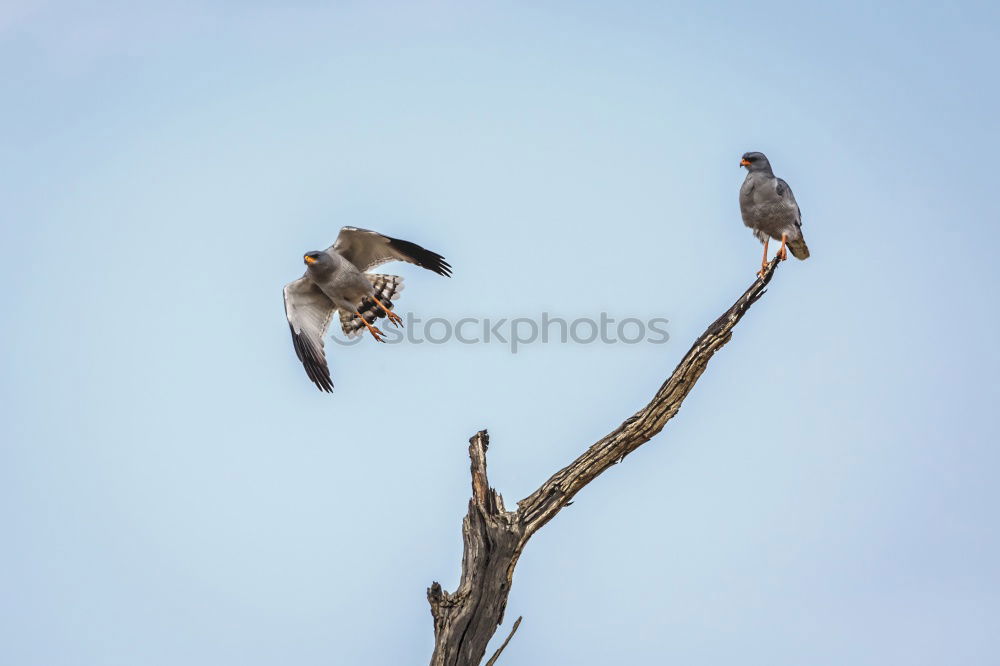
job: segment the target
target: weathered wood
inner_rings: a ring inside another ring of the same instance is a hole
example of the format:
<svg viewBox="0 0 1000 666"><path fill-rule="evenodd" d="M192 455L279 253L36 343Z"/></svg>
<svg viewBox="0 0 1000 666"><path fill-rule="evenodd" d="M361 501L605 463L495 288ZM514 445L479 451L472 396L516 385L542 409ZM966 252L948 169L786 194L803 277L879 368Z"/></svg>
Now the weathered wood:
<svg viewBox="0 0 1000 666"><path fill-rule="evenodd" d="M704 371L713 355L731 339L733 329L747 311L764 293L779 263L775 257L764 272L725 313L712 323L696 341L648 404L546 481L534 492L519 502L517 511L506 511L501 495L489 486L486 463L489 440L487 432L482 430L470 439L469 454L471 463L472 495L462 529L464 548L461 579L457 591L448 593L435 581L427 592L434 623L435 645L430 666L475 666L480 664L489 642L502 621L516 564L529 538L556 515L587 484L657 434L679 410L682 403ZM505 642L490 661L499 656Z"/></svg>
<svg viewBox="0 0 1000 666"><path fill-rule="evenodd" d="M515 564L525 543L524 532L516 513L505 511L502 496L489 486L486 467L487 431L481 431L470 439L469 452L471 463L472 493L467 514L463 521L464 552L460 585L454 593L445 592L437 581L427 590L433 616L436 647L431 662L432 666L452 666L462 664L479 664L489 641L503 617Z"/></svg>
<svg viewBox="0 0 1000 666"><path fill-rule="evenodd" d="M486 662L485 666L494 666L494 665L503 651L509 643L514 634L517 630L523 618L519 616L513 625L507 637L501 645L495 652L491 658Z"/></svg>

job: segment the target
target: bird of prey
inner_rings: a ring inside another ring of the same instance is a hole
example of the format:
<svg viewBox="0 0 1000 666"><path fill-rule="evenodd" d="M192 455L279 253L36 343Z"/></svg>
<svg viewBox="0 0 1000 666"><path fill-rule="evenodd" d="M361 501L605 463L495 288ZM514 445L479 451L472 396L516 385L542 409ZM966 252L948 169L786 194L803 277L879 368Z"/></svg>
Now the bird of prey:
<svg viewBox="0 0 1000 666"><path fill-rule="evenodd" d="M386 317L397 327L403 320L391 309L402 288L403 277L365 272L379 265L396 260L411 263L450 278L451 267L443 257L411 242L385 236L376 232L352 227L343 227L333 245L325 250L307 252L304 256L306 271L302 277L286 285L283 290L285 310L296 354L311 381L322 391L332 392L333 385L325 357L323 339L334 312L338 310L343 331L349 337L362 334L365 327L377 341L382 341L382 332L373 325L378 318Z"/></svg>
<svg viewBox="0 0 1000 666"><path fill-rule="evenodd" d="M776 177L766 156L759 152L748 152L741 157L740 165L749 171L738 195L743 222L764 246L762 266L758 276L762 277L767 264L768 239L781 240L781 247L777 255L783 262L787 257L786 245L796 259L806 260L810 255L801 230L801 213L791 189L783 179Z"/></svg>

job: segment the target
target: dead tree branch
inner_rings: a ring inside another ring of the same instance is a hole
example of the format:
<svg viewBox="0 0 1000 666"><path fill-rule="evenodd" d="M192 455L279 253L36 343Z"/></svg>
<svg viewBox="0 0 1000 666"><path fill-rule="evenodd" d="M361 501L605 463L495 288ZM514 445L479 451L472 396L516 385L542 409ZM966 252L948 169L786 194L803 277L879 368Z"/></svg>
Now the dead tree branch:
<svg viewBox="0 0 1000 666"><path fill-rule="evenodd" d="M514 634L517 630L523 618L519 616L513 625L507 637L491 658L486 662L485 666L493 666L496 662L500 655L509 643Z"/></svg>
<svg viewBox="0 0 1000 666"><path fill-rule="evenodd" d="M704 371L713 355L730 340L733 329L747 311L765 292L779 262L776 257L768 266L763 276L754 282L739 299L700 336L647 405L542 484L537 490L519 502L516 511L506 511L501 495L489 486L486 463L489 440L485 429L470 438L469 453L471 463L472 497L462 526L464 550L460 583L455 593L448 593L435 581L427 592L434 623L435 645L430 666L475 666L480 664L490 640L502 621L517 560L530 537L555 516L587 484L657 434L679 410L682 403ZM507 641L490 661L496 660Z"/></svg>

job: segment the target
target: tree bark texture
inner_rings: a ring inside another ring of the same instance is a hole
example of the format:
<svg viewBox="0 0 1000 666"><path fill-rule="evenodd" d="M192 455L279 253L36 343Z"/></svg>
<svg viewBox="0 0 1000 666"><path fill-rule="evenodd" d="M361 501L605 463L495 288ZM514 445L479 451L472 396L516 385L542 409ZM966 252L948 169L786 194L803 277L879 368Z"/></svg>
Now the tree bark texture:
<svg viewBox="0 0 1000 666"><path fill-rule="evenodd" d="M733 329L753 304L763 296L779 262L775 257L761 276L695 342L648 404L562 469L556 472L535 491L519 502L517 510L507 511L500 493L489 486L486 461L489 438L485 429L470 438L469 453L471 464L472 494L462 526L464 549L460 582L455 592L448 593L435 581L427 591L433 619L435 644L430 666L476 666L481 663L489 642L503 619L515 566L529 538L556 515L587 484L657 434L679 410L682 403L704 371L713 355L731 339Z"/></svg>

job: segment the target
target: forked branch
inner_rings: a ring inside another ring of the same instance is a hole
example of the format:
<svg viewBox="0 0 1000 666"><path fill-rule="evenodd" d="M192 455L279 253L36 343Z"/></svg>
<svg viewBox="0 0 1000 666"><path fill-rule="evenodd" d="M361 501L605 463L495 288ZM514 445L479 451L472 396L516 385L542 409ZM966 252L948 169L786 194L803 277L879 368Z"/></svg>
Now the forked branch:
<svg viewBox="0 0 1000 666"><path fill-rule="evenodd" d="M463 525L464 550L461 579L457 591L449 594L435 581L427 592L434 622L435 646L430 666L478 666L485 654L488 643L502 621L516 563L530 537L557 514L587 484L657 434L679 410L682 403L704 371L713 355L730 340L734 328L748 310L765 292L779 262L776 257L757 280L696 341L648 404L546 481L534 492L519 502L516 511L506 511L501 495L489 486L486 463L489 438L485 430L471 437L469 449L472 481L472 496ZM505 641L489 663L498 657Z"/></svg>

